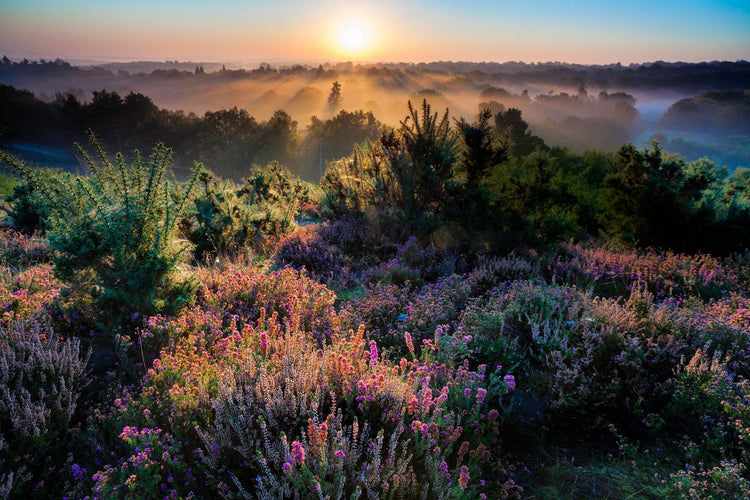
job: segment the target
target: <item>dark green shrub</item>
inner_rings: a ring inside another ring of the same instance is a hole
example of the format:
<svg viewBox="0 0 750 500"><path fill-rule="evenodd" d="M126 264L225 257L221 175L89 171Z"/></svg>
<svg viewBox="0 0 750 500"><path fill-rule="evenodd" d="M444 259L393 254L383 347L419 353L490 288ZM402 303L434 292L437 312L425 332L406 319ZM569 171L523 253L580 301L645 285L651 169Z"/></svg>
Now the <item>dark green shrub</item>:
<svg viewBox="0 0 750 500"><path fill-rule="evenodd" d="M49 185L34 171L10 155L4 154L2 159L23 178L41 192L50 208L50 245L54 252L55 273L62 280L72 285L69 291L72 298L91 304L96 318L109 325L121 324L137 315L141 316L174 309L191 300L195 287L191 280L180 277L174 270L183 252L173 245L173 236L200 167L181 194L163 178L172 158L172 151L161 144L156 146L148 162L144 163L136 150L134 162L128 164L120 153L111 159L91 132L90 139L97 156L97 161L77 144L78 151L91 169L91 176L74 178L67 191Z"/></svg>
<svg viewBox="0 0 750 500"><path fill-rule="evenodd" d="M352 158L334 164L326 173L321 183L326 191L324 207L335 215L362 214L369 205L374 205L377 211L376 217L390 227L393 234L402 237L418 233L427 234L437 226L450 201L449 185L452 181L454 166L459 162L456 147L457 137L450 126L447 109L442 118L431 112L430 104L423 100L421 113L409 103L409 114L397 131L384 132L378 141L363 148L356 147Z"/></svg>
<svg viewBox="0 0 750 500"><path fill-rule="evenodd" d="M296 227L295 218L301 207L315 203L309 185L291 174L288 170L274 162L264 167L255 167L251 175L238 186L230 180L222 181L209 172L203 171L198 178L204 189L193 197L190 212L179 223L181 234L195 245L194 256L199 261L206 261L210 258L222 255L237 256L249 250L268 250L269 240L291 232Z"/></svg>
<svg viewBox="0 0 750 500"><path fill-rule="evenodd" d="M221 182L215 179L207 172L202 172L199 179L203 185L203 191L195 196L193 202L192 213L180 220L180 233L194 245L194 256L196 260L204 262L220 255L236 255L261 243L263 239L263 222L267 215L255 205L246 204L238 197L235 184L229 180Z"/></svg>
<svg viewBox="0 0 750 500"><path fill-rule="evenodd" d="M69 191L72 181L71 175L51 169L35 169L34 174L37 180L33 182L17 182L12 189L11 193L5 198L10 205L8 214L15 230L28 234L49 229L48 224L52 209L48 198L43 194L45 190L58 193ZM34 186L42 182L46 186L44 191ZM3 162L8 162L3 155Z"/></svg>

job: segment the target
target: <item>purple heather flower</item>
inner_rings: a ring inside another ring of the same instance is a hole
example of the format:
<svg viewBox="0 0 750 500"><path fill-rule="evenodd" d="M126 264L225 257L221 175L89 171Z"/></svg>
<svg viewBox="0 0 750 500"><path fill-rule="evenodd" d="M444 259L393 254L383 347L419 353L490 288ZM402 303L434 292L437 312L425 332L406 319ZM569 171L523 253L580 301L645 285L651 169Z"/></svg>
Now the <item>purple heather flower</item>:
<svg viewBox="0 0 750 500"><path fill-rule="evenodd" d="M291 445L291 453L294 463L304 464L305 458L305 451L303 445L298 441L293 441Z"/></svg>
<svg viewBox="0 0 750 500"><path fill-rule="evenodd" d="M87 478L85 477L86 471L86 469L82 467L75 463L71 465L71 468L73 476L76 481L83 481Z"/></svg>
<svg viewBox="0 0 750 500"><path fill-rule="evenodd" d="M439 465L439 470L446 478L450 479L450 473L449 473L447 464L445 461L441 461Z"/></svg>
<svg viewBox="0 0 750 500"><path fill-rule="evenodd" d="M477 402L481 405L483 402L487 392L487 390L481 387L477 389L477 394L476 399L477 397Z"/></svg>
<svg viewBox="0 0 750 500"><path fill-rule="evenodd" d="M464 465L460 469L459 480L459 486L464 490L467 486L470 478L469 471L468 467Z"/></svg>

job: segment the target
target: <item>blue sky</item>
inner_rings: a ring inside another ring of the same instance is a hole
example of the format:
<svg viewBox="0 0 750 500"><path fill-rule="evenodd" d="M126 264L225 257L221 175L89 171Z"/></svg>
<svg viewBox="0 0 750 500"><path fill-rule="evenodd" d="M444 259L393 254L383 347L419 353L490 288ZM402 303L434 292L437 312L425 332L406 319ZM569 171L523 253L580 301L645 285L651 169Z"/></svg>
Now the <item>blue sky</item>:
<svg viewBox="0 0 750 500"><path fill-rule="evenodd" d="M723 60L750 59L750 1L699 1L561 2L542 0L522 2L464 0L402 1L387 0L376 2L327 0L316 2L285 0L273 2L218 0L211 2L188 0L133 0L126 2L0 0L0 51L12 57L214 60L325 60L418 61L449 60L494 61L561 61L586 63ZM367 33L367 47L349 51L337 33L350 24Z"/></svg>

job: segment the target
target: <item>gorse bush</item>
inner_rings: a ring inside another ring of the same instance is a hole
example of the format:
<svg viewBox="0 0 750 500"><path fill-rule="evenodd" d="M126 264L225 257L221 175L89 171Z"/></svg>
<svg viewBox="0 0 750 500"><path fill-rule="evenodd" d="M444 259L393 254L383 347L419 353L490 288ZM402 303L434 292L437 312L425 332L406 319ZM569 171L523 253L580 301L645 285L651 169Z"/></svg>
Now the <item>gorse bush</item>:
<svg viewBox="0 0 750 500"><path fill-rule="evenodd" d="M333 214L363 213L367 206L375 207L386 226L391 221L399 225L391 228L395 236L401 237L428 232L434 228L449 202L449 185L458 159L456 146L457 138L450 126L447 109L441 119L437 113L432 114L430 105L424 99L421 113L409 103L409 114L397 131L385 132L376 143L367 143L364 148L355 147L353 158L336 163L327 171L321 184L326 191L324 206Z"/></svg>
<svg viewBox="0 0 750 500"><path fill-rule="evenodd" d="M34 175L36 179L34 182L25 181L14 186L13 191L6 199L10 204L8 214L12 222L13 228L21 232L28 234L49 229L50 218L52 210L49 199L45 194L46 190L60 194L70 190L73 176L49 169L34 169ZM40 184L44 184L45 188L39 188ZM5 157L1 157L5 163Z"/></svg>
<svg viewBox="0 0 750 500"><path fill-rule="evenodd" d="M194 245L194 256L198 262L208 262L210 258L239 256L251 250L266 252L278 238L296 229L295 218L303 208L309 210L314 201L311 186L297 178L277 163L273 162L265 167L254 167L252 173L238 185L230 180L220 180L208 171L203 170L197 179L204 189L194 192L186 214L179 223L179 232Z"/></svg>
<svg viewBox="0 0 750 500"><path fill-rule="evenodd" d="M203 190L194 197L191 213L183 218L180 222L179 232L194 245L193 254L195 259L200 262L208 261L211 257L240 255L246 248L251 248L261 244L263 238L262 223L266 215L257 208L244 203L237 195L237 187L229 180L218 182L206 170L199 175L199 180L203 185Z"/></svg>
<svg viewBox="0 0 750 500"><path fill-rule="evenodd" d="M39 178L35 171L8 155L3 154L3 160L35 188L42 191L50 207L50 245L54 251L55 275L72 285L68 293L79 299L92 300L96 317L109 324L121 324L135 315L146 315L177 308L191 300L194 284L174 273L183 251L174 247L173 236L200 167L181 193L164 179L172 155L171 150L159 143L145 165L137 151L131 164L119 153L112 160L91 132L90 138L97 160L78 145L78 150L91 170L89 177L75 177L69 191L52 189Z"/></svg>

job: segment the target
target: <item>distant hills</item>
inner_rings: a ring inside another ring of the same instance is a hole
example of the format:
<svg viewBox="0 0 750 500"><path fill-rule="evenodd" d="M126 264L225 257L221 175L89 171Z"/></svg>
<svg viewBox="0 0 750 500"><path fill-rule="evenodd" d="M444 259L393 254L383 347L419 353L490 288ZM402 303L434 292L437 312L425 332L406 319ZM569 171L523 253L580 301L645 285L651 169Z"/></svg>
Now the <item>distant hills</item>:
<svg viewBox="0 0 750 500"><path fill-rule="evenodd" d="M670 106L658 122L661 127L676 130L683 130L706 133L750 134L750 90L738 91L706 92L694 97L682 99Z"/></svg>

